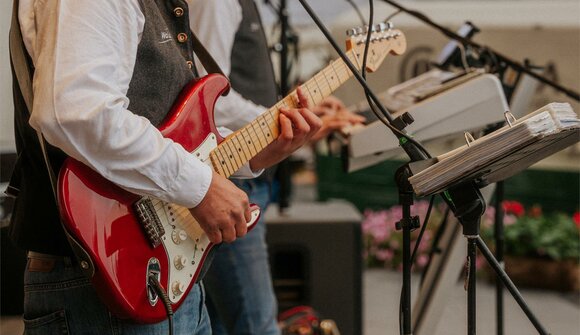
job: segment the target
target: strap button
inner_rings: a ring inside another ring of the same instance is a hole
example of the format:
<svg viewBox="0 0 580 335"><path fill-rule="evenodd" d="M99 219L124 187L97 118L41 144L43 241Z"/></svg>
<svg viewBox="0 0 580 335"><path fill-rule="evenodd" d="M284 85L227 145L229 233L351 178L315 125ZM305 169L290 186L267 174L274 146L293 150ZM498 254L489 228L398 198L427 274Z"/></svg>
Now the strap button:
<svg viewBox="0 0 580 335"><path fill-rule="evenodd" d="M188 38L187 34L183 33L179 33L177 36L177 38L178 42L183 43L185 43L188 39Z"/></svg>
<svg viewBox="0 0 580 335"><path fill-rule="evenodd" d="M178 17L182 17L184 13L184 12L183 8L179 7L176 7L173 11L175 16Z"/></svg>

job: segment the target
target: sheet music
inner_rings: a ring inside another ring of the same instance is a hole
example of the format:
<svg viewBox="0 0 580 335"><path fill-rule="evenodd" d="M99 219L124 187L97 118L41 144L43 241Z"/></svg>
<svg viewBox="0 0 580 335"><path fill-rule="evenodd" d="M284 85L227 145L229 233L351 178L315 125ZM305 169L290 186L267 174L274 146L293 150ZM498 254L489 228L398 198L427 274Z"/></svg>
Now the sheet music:
<svg viewBox="0 0 580 335"><path fill-rule="evenodd" d="M425 195L439 192L460 181L475 178L483 179L488 183L497 181L512 175L510 169L516 172L524 169L530 165L580 140L580 120L569 104L565 103L551 103L517 120L508 120L511 124L505 126L498 130L479 139L470 141L465 145L441 156L437 157L437 163L416 174L409 179L417 195Z"/></svg>

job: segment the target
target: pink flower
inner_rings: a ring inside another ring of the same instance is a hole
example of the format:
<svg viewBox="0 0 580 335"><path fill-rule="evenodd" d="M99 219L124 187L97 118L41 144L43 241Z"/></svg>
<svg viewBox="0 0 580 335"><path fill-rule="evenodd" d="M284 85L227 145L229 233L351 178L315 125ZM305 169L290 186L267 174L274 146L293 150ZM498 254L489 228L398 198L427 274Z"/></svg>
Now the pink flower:
<svg viewBox="0 0 580 335"><path fill-rule="evenodd" d="M511 214L507 214L507 212L505 216L504 214L504 218L503 222L505 226L508 226L516 223L517 221L517 217Z"/></svg>
<svg viewBox="0 0 580 335"><path fill-rule="evenodd" d="M393 251L388 249L386 250L378 250L376 254L376 258L381 261L388 262L392 260L394 255Z"/></svg>
<svg viewBox="0 0 580 335"><path fill-rule="evenodd" d="M422 254L417 257L416 264L421 268L423 268L428 264L429 258L427 255L423 254Z"/></svg>

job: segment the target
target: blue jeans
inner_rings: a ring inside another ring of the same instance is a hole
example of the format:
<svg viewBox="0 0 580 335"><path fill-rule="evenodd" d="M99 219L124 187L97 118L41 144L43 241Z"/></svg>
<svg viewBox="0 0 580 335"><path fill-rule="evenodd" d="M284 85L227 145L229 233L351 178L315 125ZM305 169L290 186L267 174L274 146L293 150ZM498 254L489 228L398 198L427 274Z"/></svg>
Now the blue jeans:
<svg viewBox="0 0 580 335"><path fill-rule="evenodd" d="M106 307L102 304L88 278L82 274L80 268L67 258L56 260L52 269L37 270L31 271L28 265L25 273L24 286L25 293L24 312L25 335L79 334L86 335L160 335L169 333L167 321L154 324L137 324L116 318L110 314ZM204 303L204 296L203 287L195 284L186 299L174 315L174 335L206 335L211 334L209 319Z"/></svg>
<svg viewBox="0 0 580 335"><path fill-rule="evenodd" d="M274 334L280 334L277 324L277 303L273 288L269 266L266 239L266 226L262 215L255 227L245 236L229 244L222 244L215 254L215 258L204 279L207 296L207 306L214 335L237 334L267 335ZM252 179L254 180L237 180L233 182L248 194L251 203L257 204L264 212L269 202L270 196L270 185L267 181Z"/></svg>

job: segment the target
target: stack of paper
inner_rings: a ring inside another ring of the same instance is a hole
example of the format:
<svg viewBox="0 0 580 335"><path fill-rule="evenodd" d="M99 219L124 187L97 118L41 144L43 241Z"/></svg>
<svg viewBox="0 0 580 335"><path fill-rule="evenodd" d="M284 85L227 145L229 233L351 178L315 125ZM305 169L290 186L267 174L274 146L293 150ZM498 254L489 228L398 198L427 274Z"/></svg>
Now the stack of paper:
<svg viewBox="0 0 580 335"><path fill-rule="evenodd" d="M469 180L476 180L478 184L483 185L505 179L526 168L538 161L579 141L580 137L580 120L569 104L565 103L551 103L530 114L517 120L506 117L509 124L494 132L475 140L470 141L464 146L438 157L436 163L410 177L409 181L417 195L422 196L440 192L456 184Z"/></svg>

